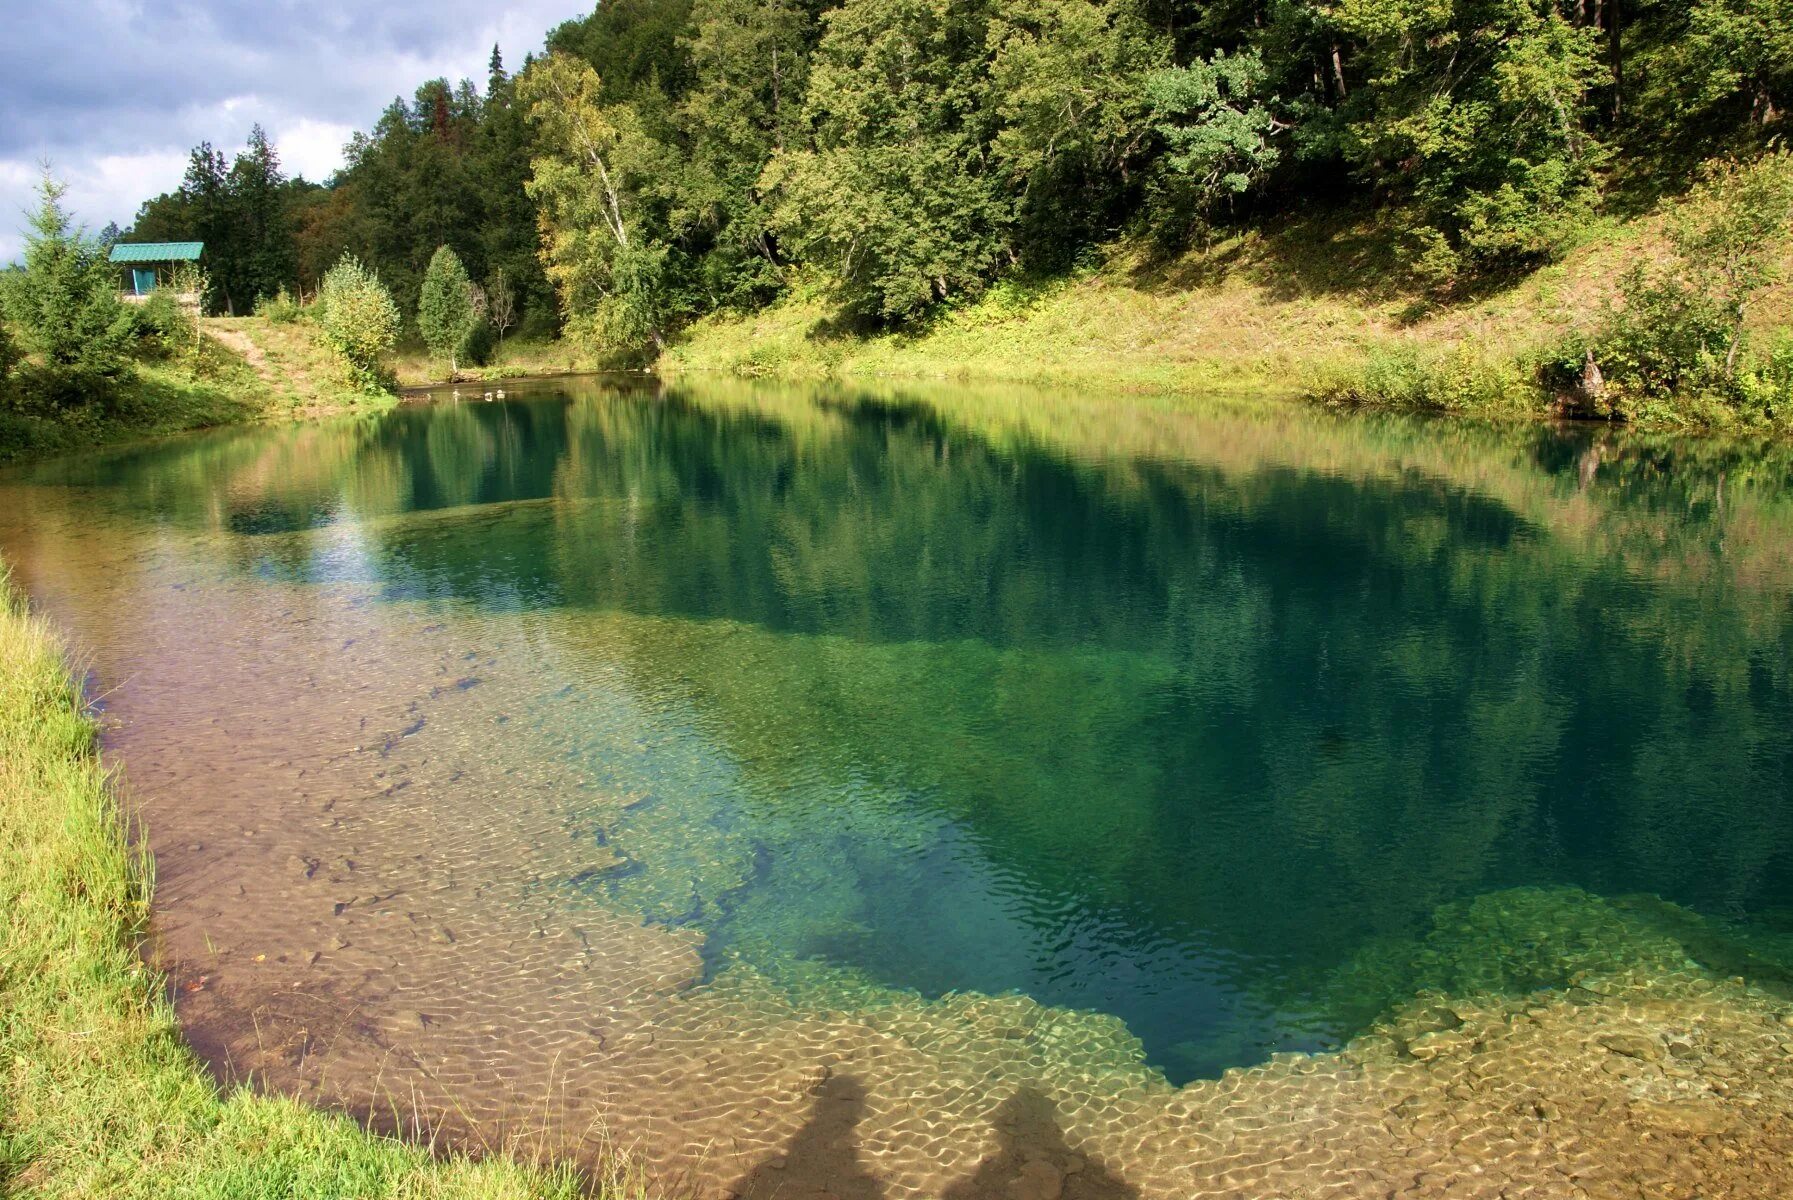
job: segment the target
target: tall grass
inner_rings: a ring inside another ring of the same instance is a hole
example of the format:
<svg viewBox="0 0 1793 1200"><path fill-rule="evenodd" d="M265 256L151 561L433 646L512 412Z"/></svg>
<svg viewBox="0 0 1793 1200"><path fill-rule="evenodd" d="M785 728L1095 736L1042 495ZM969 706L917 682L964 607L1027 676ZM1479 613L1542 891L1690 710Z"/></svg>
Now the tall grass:
<svg viewBox="0 0 1793 1200"><path fill-rule="evenodd" d="M183 1042L161 981L138 956L151 887L151 863L131 847L118 799L96 755L96 727L65 664L63 644L42 620L30 614L0 567L0 1194L12 1196L140 1198L397 1197L574 1197L582 1185L569 1171L550 1171L497 1158L476 1162L368 1133L348 1119L242 1089L221 1092ZM611 1196L639 1193L636 1174L613 1166L607 1175L630 1185Z"/></svg>

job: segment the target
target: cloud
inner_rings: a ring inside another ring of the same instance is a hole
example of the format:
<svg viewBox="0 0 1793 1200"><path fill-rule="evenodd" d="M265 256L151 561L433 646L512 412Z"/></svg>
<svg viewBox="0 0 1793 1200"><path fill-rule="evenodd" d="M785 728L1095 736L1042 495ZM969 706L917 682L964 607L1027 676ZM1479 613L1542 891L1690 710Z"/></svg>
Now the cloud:
<svg viewBox="0 0 1793 1200"><path fill-rule="evenodd" d="M0 74L0 262L16 256L21 211L31 206L40 161L47 159L71 187L68 202L81 221L96 229L109 221L128 224L140 202L178 185L191 147L206 140L232 154L256 122L269 131L289 171L320 181L341 165L341 149L353 130L369 128L388 102L433 77L484 79L489 51L498 43L513 66L541 45L546 30L589 9L591 0L524 0L503 5L465 0L369 4L355 0L62 0L7 6L7 67Z"/></svg>

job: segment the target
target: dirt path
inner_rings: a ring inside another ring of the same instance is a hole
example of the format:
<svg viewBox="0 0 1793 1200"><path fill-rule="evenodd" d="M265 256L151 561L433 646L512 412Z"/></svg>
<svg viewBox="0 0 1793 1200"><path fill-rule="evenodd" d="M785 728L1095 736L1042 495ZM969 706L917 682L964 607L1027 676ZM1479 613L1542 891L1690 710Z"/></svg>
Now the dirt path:
<svg viewBox="0 0 1793 1200"><path fill-rule="evenodd" d="M223 327L208 323L204 328L204 332L229 349L243 357L264 381L273 386L279 382L272 373L264 351L252 338L240 330Z"/></svg>

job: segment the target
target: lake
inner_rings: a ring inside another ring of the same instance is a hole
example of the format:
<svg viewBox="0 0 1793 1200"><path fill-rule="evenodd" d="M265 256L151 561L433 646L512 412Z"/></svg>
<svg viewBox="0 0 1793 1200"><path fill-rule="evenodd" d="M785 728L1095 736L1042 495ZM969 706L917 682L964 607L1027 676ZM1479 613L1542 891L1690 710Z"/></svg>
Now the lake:
<svg viewBox="0 0 1793 1200"><path fill-rule="evenodd" d="M1357 1196L1395 1160L1447 1181L1449 1164L1498 1161L1535 1196L1550 1147L1511 1131L1514 1087L1582 1113L1577 1153L1648 1162L1598 1086L1680 1088L1676 1074L1600 1075L1579 1058L1621 1013L1703 1031L1695 1060L1758 1072L1757 1133L1785 1139L1792 1084L1766 1032L1793 995L1793 449L1540 425L1493 428L1221 399L1169 401L940 384L866 387L580 379L459 393L380 415L174 438L0 473L0 554L79 646L159 871L154 947L193 1043L219 1073L476 1144L631 1145L655 1171L738 1197L1190 1195L1195 1172L1261 1198L1324 1177ZM1414 1135L1441 1114L1491 1142Z"/></svg>

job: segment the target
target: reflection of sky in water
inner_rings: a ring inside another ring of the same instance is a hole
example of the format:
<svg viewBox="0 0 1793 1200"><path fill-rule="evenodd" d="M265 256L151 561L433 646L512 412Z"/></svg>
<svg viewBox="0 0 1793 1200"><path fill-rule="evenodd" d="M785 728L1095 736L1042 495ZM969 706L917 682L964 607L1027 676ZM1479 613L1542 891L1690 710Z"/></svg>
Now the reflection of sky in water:
<svg viewBox="0 0 1793 1200"><path fill-rule="evenodd" d="M412 409L351 426L249 431L166 446L77 481L85 503L208 533L220 569L244 578L372 585L387 602L453 602L509 652L539 657L542 689L529 743L578 763L597 789L637 800L600 838L622 861L581 880L569 903L605 902L704 932L710 971L745 963L817 1006L874 1002L879 989L1022 991L1048 1003L1119 1014L1173 1078L1333 1041L1462 964L1436 943L1458 935L1500 986L1561 982L1522 964L1555 929L1435 930L1454 905L1499 888L1568 886L1611 896L1642 892L1775 929L1793 909L1793 619L1775 582L1793 526L1785 489L1764 483L1716 505L1717 470L1600 458L1602 491L1586 493L1586 433L1427 431L1297 415L1194 417L1174 453L1108 454L1099 426L1065 450L950 423L915 405L746 405L597 394L510 404ZM1435 438L1451 447L1430 472L1406 465ZM1532 906L1553 921L1579 919L1555 900Z"/></svg>

